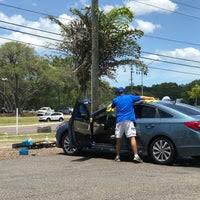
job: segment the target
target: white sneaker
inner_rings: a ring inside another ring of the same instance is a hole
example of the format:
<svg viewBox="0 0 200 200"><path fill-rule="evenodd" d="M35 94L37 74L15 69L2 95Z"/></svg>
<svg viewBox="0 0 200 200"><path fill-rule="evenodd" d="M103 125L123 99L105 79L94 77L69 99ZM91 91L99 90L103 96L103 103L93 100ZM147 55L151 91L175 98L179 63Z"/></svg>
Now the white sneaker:
<svg viewBox="0 0 200 200"><path fill-rule="evenodd" d="M121 161L119 156L116 156L115 159L116 162L120 162Z"/></svg>
<svg viewBox="0 0 200 200"><path fill-rule="evenodd" d="M133 161L137 163L142 163L144 161L138 156L140 155L135 155Z"/></svg>

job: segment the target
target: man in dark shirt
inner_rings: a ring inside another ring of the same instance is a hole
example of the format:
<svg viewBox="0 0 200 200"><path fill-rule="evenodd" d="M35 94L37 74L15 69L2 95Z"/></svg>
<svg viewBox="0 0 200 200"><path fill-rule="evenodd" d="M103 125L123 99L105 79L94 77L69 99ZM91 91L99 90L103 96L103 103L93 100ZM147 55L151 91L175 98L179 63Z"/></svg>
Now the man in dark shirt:
<svg viewBox="0 0 200 200"><path fill-rule="evenodd" d="M122 137L125 132L126 138L130 138L131 148L134 154L134 161L138 162L142 162L142 160L139 156L137 150L137 145L135 137L136 137L136 129L134 125L134 124L136 120L135 115L134 108L133 106L135 102L142 100L154 100L154 98L153 97L139 96L134 95L130 94L131 95L125 95L124 92L124 88L121 87L116 89L117 97L113 100L112 104L112 108L116 108L116 124L115 135L117 140L116 145L116 156L115 161L120 161L120 152Z"/></svg>

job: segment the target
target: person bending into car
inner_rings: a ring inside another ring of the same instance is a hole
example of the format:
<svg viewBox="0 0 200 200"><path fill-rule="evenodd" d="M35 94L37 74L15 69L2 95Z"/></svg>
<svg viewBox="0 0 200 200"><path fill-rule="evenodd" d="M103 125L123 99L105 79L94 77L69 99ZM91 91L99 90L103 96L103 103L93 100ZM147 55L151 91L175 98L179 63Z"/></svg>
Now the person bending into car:
<svg viewBox="0 0 200 200"><path fill-rule="evenodd" d="M140 96L129 94L130 95L125 95L124 93L124 89L125 88L121 87L116 90L117 97L113 99L112 105L113 106L111 107L116 109L116 124L115 135L117 140L116 143L116 154L115 161L120 161L120 153L122 138L122 137L125 132L126 137L130 139L131 148L133 152L134 156L134 157L133 161L138 162L142 162L142 159L139 157L137 149L136 136L136 129L134 125L136 119L135 117L135 113L133 105L136 102L142 100L154 100L154 98L152 97Z"/></svg>

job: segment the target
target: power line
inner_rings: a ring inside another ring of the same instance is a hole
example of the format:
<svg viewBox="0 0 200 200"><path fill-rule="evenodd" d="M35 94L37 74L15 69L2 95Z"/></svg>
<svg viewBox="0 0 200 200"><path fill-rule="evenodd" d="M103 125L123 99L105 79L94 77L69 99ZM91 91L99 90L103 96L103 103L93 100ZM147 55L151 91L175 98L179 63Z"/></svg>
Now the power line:
<svg viewBox="0 0 200 200"><path fill-rule="evenodd" d="M19 26L20 27L29 29L38 31L51 34L62 36L61 34L54 32L44 30L36 28L35 28L28 26L23 25L10 22L2 20L0 20L1 23L9 24L10 25Z"/></svg>
<svg viewBox="0 0 200 200"><path fill-rule="evenodd" d="M61 42L63 41L61 40L49 37L39 35L26 32L22 31L9 28L3 27L0 26L0 29L4 29L6 30L18 32L29 35L42 38L51 40ZM161 60L159 61L171 64L175 64L188 67L199 68L198 66L184 64L171 62L169 61L165 61ZM175 59L179 59L181 58L170 57L172 56L166 56L159 54L150 53L148 52L149 54L162 56L171 58ZM158 61L158 60L150 58L144 57L140 57L142 58L151 60ZM200 62L186 59L181 59L183 60L191 61L200 63ZM144 53L146 53L145 51Z"/></svg>
<svg viewBox="0 0 200 200"><path fill-rule="evenodd" d="M32 10L19 7L4 3L0 3L0 6L3 6L11 8L20 10L36 14L42 15L47 17L51 16L56 18L65 19L65 20L68 18L65 18L54 15L39 11Z"/></svg>
<svg viewBox="0 0 200 200"><path fill-rule="evenodd" d="M192 65L185 64L174 62L164 60L160 60L146 57L141 56L140 58L149 60L154 61L166 63L176 65L187 67L193 68L197 68L200 69L200 66Z"/></svg>
<svg viewBox="0 0 200 200"><path fill-rule="evenodd" d="M49 47L42 45L35 44L21 41L5 37L0 36L1 39L10 40L10 41L19 42L30 45L33 45L34 46L43 48L55 51L59 51L58 52L66 54L66 52L52 47ZM165 62L170 64L174 64L183 66L187 66L195 68L200 68L199 66L190 65L178 63L168 61L153 59L154 58L141 57L141 58L150 60L154 61ZM161 54L156 54L148 52L142 51L143 53L147 53L152 55L165 56ZM179 58L168 56L165 57L167 57L177 59ZM185 59L188 61L192 61L194 60L189 60ZM183 60L185 60L184 58ZM197 60L196 62L198 62Z"/></svg>
<svg viewBox="0 0 200 200"><path fill-rule="evenodd" d="M45 36L43 36L35 34L22 31L14 29L4 27L0 26L0 29L4 29L7 30L21 33L33 36L38 37L45 39L51 40L59 42L64 42L61 40L57 39Z"/></svg>
<svg viewBox="0 0 200 200"><path fill-rule="evenodd" d="M148 35L144 35L144 37L147 37L157 39L173 42L181 44L193 45L194 46L200 46L200 44L196 43L189 42L177 40L176 39L172 39L164 37ZM0 3L0 5L13 8L16 9L22 10L25 11L34 13L39 14L46 16L52 16L58 18L58 16L56 16L42 12L30 10L15 6L3 3ZM49 33L52 34L60 35L62 34L54 33L56 32L44 31ZM140 2L136 0L131 0L134 1L135 1L139 3L146 4L148 3L146 3ZM34 30L34 28L30 27L25 27L24 25L24 28L30 28ZM19 26L18 24L14 24L13 22L13 25ZM38 29L36 30L41 31L42 31L44 30ZM4 23L5 23L7 22L3 22L3 20L0 21ZM66 19L68 18L64 18L62 19ZM153 6L155 5L150 5Z"/></svg>
<svg viewBox="0 0 200 200"><path fill-rule="evenodd" d="M41 29L35 28L28 26L23 25L15 23L8 22L3 20L0 20L0 22L7 24L8 24L21 27L34 30L47 33L56 35L61 36L63 35L60 34L55 32L43 30ZM164 40L168 41L173 42L184 44L192 45L196 46L200 46L200 44L193 43L189 42L182 41L168 38L160 37L160 36L144 35L144 37L148 37L156 39Z"/></svg>
<svg viewBox="0 0 200 200"><path fill-rule="evenodd" d="M200 7L191 6L191 5L177 1L172 0L174 1L173 2L179 5L182 5L186 7L193 8L193 9L200 10Z"/></svg>
<svg viewBox="0 0 200 200"><path fill-rule="evenodd" d="M151 67L149 66L148 68L160 70L173 72L185 74L191 75L200 76L200 74L188 72L181 72L183 71L174 70L163 68L155 67Z"/></svg>
<svg viewBox="0 0 200 200"><path fill-rule="evenodd" d="M21 41L8 38L0 36L1 39L9 40L11 41L20 42L26 44L35 46L51 50L57 51L61 53L65 53L65 54L67 53L61 50L56 49L51 47L47 47L42 45L32 44L34 43L29 43ZM173 72L180 73L184 74L197 75L199 76L200 74L187 72L184 72L176 70L172 70L164 68L161 68L148 66L148 68L161 70Z"/></svg>
<svg viewBox="0 0 200 200"><path fill-rule="evenodd" d="M188 59L177 57L165 55L156 53L154 53L146 51L141 51L141 53L152 55L154 55L168 58L180 60L185 61L191 62L200 63L200 61Z"/></svg>
<svg viewBox="0 0 200 200"><path fill-rule="evenodd" d="M38 31L47 33L55 35L62 36L61 34L55 32L43 30L41 29L35 28L28 26L23 25L9 22L2 20L0 20L1 24L2 23L8 24L21 27L29 29ZM196 46L200 46L200 44L193 43L189 42L181 41L173 39L161 37L160 36L144 35L144 37L148 37L157 39L166 40L172 42L174 42L184 44L192 45Z"/></svg>
<svg viewBox="0 0 200 200"><path fill-rule="evenodd" d="M200 68L199 66L185 64L174 62L162 60L155 59L142 56L141 57L141 58L150 60L154 61L158 61L170 64L174 64L182 66L196 68ZM0 38L13 41L17 42L21 42L27 44L39 47L44 48L51 50L57 51L61 52L66 53L66 52L53 48L44 46L43 45L39 45L31 43L26 43L22 41L12 39L4 37L1 37L0 35ZM143 51L145 52L142 53L147 53L153 55L157 55L171 58L176 59L181 59L179 58L172 57L170 56L166 56L161 54L157 54ZM43 38L45 37L43 36L33 34L30 34L37 37L41 37ZM44 38L46 39L51 39L55 40L55 39L47 37ZM182 60L193 61L193 60L182 59ZM24 32L22 33L28 34L30 33ZM200 62L196 61L193 62L197 62L200 63Z"/></svg>
<svg viewBox="0 0 200 200"><path fill-rule="evenodd" d="M158 6L143 2L135 0L130 0L133 1L134 1L140 4L146 5L151 7L158 8L158 9L173 13L174 13L187 17L193 18L199 20L200 20L200 17L195 16L183 13L184 12L174 11L173 11L169 9L163 8Z"/></svg>
<svg viewBox="0 0 200 200"><path fill-rule="evenodd" d="M60 52L61 53L65 53L66 55L66 52L52 47L49 47L42 45L35 44L21 41L13 39L0 36L1 39L3 39L11 41L18 42L29 45L33 45L34 46L43 48L51 50Z"/></svg>
<svg viewBox="0 0 200 200"><path fill-rule="evenodd" d="M146 35L142 35L145 37L154 38L155 39L164 40L177 43L191 45L196 46L200 46L200 44L198 43L185 42L185 41L178 40L167 38L158 36Z"/></svg>

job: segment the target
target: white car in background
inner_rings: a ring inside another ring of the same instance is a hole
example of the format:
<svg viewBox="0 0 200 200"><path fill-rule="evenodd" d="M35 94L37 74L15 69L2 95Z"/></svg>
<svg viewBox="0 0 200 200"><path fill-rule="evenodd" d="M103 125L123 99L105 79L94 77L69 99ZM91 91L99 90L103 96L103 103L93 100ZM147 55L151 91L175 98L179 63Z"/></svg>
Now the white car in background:
<svg viewBox="0 0 200 200"><path fill-rule="evenodd" d="M41 116L47 113L50 114L54 113L54 110L49 107L41 107L37 112L37 116Z"/></svg>
<svg viewBox="0 0 200 200"><path fill-rule="evenodd" d="M51 114L47 113L43 114L45 115L39 116L39 121L47 121L45 122L52 121L61 121L59 122L64 121L64 117L63 113L59 112L55 112Z"/></svg>

